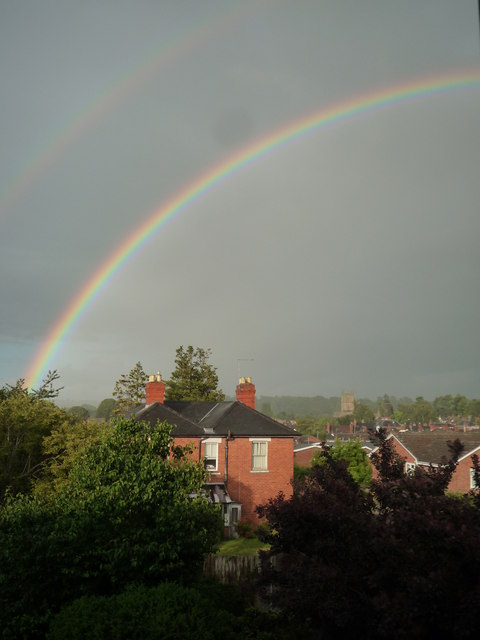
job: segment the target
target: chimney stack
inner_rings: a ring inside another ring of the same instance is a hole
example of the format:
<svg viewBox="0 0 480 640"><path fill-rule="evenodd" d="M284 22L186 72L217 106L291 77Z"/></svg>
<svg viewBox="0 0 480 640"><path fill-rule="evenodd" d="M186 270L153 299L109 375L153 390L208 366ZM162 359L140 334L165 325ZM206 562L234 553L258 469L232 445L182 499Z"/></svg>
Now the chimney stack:
<svg viewBox="0 0 480 640"><path fill-rule="evenodd" d="M158 371L157 374L149 376L149 380L146 385L146 405L149 405L155 402L164 403L165 387L165 383L163 382L161 374Z"/></svg>
<svg viewBox="0 0 480 640"><path fill-rule="evenodd" d="M253 409L255 409L255 386L252 382L251 377L241 377L238 384L236 388L236 400L240 402Z"/></svg>

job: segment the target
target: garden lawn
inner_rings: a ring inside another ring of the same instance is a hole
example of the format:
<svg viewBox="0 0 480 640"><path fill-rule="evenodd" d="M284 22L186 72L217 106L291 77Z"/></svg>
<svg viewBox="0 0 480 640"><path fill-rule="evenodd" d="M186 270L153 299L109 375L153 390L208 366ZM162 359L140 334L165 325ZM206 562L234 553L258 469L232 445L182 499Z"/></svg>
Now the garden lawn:
<svg viewBox="0 0 480 640"><path fill-rule="evenodd" d="M241 556L256 555L259 550L269 550L269 545L262 542L257 538L255 537L247 539L248 538L238 537L240 538L225 541L221 543L217 552L219 555L236 556Z"/></svg>

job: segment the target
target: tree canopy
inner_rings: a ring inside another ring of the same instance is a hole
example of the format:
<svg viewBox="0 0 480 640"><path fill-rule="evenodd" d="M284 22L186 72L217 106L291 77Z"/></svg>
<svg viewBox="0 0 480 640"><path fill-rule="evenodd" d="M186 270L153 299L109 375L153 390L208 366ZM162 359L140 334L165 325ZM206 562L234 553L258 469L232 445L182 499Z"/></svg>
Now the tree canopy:
<svg viewBox="0 0 480 640"><path fill-rule="evenodd" d="M346 442L338 442L330 450L332 459L339 462L343 461L346 463L348 472L352 475L353 479L360 485L364 487L368 486L371 480L372 474L372 466L368 458L366 451L363 449L359 440L353 440Z"/></svg>
<svg viewBox="0 0 480 640"><path fill-rule="evenodd" d="M291 500L281 495L258 508L259 515L266 518L270 527L265 537L272 547L263 554L260 583L264 588L264 596L288 621L307 622L319 638L343 638L351 635L362 640L453 637L458 638L472 637L477 627L477 605L480 598L479 574L480 570L480 521L479 498L474 496L454 497L444 493L461 451L459 442L452 443L451 460L444 467L408 476L403 472L403 462L396 456L390 441L380 432L379 450L374 460L379 477L371 483L369 491L362 490L341 462L334 459L330 452L325 452L325 463L313 466L310 474L296 485Z"/></svg>
<svg viewBox="0 0 480 640"><path fill-rule="evenodd" d="M110 595L121 591L129 584L154 585L169 579L188 581L195 577L202 565L203 555L214 548L221 530L221 519L217 507L207 502L200 492L206 476L202 465L188 458L188 449L173 445L170 425L161 422L155 426L123 418L118 420L107 436L86 449L73 462L67 480L54 491L10 500L0 513L0 591L2 598L0 621L5 637L39 637L49 618L61 605L84 595Z"/></svg>
<svg viewBox="0 0 480 640"><path fill-rule="evenodd" d="M3 387L0 391L0 504L3 500L7 491L14 495L20 492L29 493L35 480L41 476L49 456L44 447L44 439L58 428L71 428L79 422L79 418L73 414L58 407L46 398L51 395L49 389L52 382L51 376L38 392L30 392L24 388L22 379L16 385Z"/></svg>
<svg viewBox="0 0 480 640"><path fill-rule="evenodd" d="M181 346L176 350L175 369L166 383L166 391L165 395L168 400L183 400L188 401L201 400L220 401L224 400L225 396L221 389L218 389L218 377L215 367L208 362L212 350L191 346L185 347Z"/></svg>
<svg viewBox="0 0 480 640"><path fill-rule="evenodd" d="M116 404L114 398L107 398L103 400L98 406L96 412L96 417L105 420L109 420L114 410Z"/></svg>
<svg viewBox="0 0 480 640"><path fill-rule="evenodd" d="M126 374L122 374L116 383L113 391L113 395L115 399L115 406L112 413L125 415L135 409L139 405L144 404L145 400L145 386L148 380L147 376L140 361Z"/></svg>

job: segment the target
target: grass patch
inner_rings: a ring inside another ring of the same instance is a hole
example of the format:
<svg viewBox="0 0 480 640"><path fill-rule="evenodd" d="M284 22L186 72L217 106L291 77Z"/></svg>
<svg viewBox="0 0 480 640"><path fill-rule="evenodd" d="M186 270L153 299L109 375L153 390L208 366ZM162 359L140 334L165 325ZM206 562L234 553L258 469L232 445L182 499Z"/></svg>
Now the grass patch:
<svg viewBox="0 0 480 640"><path fill-rule="evenodd" d="M245 556L256 555L259 550L268 550L269 545L262 542L257 538L250 538L250 539L239 537L240 538L223 541L220 545L217 553L221 555L234 556L247 555Z"/></svg>

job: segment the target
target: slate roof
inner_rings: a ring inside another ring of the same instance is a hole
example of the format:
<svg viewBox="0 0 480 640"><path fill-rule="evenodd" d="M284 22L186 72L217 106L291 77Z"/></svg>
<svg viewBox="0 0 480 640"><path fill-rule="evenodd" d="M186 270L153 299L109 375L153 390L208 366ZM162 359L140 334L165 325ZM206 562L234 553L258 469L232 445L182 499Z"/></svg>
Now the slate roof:
<svg viewBox="0 0 480 640"><path fill-rule="evenodd" d="M201 427L204 433L210 433L221 436L230 434L235 436L292 437L299 434L295 430L278 422L238 401L208 402L197 401L193 402L165 401L165 406L172 409Z"/></svg>
<svg viewBox="0 0 480 640"><path fill-rule="evenodd" d="M205 435L204 430L192 421L176 412L172 409L158 402L155 402L142 408L136 412L135 416L137 420L142 420L154 425L159 421L165 421L174 426L172 433L173 436L182 437L201 437Z"/></svg>
<svg viewBox="0 0 480 640"><path fill-rule="evenodd" d="M451 432L449 433L437 431L435 432L411 432L395 433L393 437L397 438L404 446L415 457L419 463L434 464L441 464L446 462L450 456L447 441L453 441L458 438L464 446L464 450L461 455L460 459L467 457L472 451L480 446L480 432L472 433Z"/></svg>

